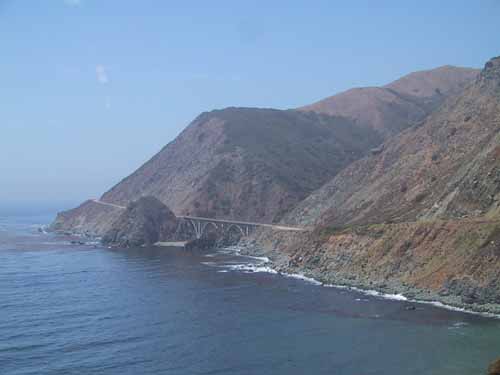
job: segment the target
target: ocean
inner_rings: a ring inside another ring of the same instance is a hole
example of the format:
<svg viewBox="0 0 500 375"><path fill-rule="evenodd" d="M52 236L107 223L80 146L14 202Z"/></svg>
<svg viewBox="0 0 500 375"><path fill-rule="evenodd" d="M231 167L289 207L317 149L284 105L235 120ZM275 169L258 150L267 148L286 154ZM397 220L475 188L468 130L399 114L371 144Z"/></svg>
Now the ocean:
<svg viewBox="0 0 500 375"><path fill-rule="evenodd" d="M500 320L428 305L388 299L351 290L322 286L299 277L283 276L270 272L263 259L240 256L233 248L200 252L174 248L107 249L98 245L72 245L67 238L38 232L39 225L49 223L53 215L0 217L0 375L55 374L267 374L404 375L419 374L460 375L483 374L488 364L500 355Z"/></svg>

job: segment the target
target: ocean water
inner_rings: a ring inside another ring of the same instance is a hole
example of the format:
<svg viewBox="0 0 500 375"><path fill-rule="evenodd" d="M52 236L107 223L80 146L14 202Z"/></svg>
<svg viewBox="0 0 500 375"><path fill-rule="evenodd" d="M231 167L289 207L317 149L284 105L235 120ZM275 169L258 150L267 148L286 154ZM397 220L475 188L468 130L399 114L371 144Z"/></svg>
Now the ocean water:
<svg viewBox="0 0 500 375"><path fill-rule="evenodd" d="M174 248L113 250L95 246L71 245L67 239L39 233L36 225L47 223L51 217L0 217L0 375L29 374L313 374L360 375L483 374L488 363L500 355L500 320L397 300L389 300L352 291L318 286L308 281L267 272L263 260L238 256L230 251L192 252ZM415 306L417 310L406 310L409 305Z"/></svg>

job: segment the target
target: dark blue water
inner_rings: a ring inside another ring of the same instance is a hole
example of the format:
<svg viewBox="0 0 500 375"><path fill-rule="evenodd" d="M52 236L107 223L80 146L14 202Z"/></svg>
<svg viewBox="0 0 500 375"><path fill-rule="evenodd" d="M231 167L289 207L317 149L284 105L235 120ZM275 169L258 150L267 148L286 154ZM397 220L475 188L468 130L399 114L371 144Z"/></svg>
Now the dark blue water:
<svg viewBox="0 0 500 375"><path fill-rule="evenodd" d="M64 240L38 233L34 224L46 222L49 218L0 218L0 374L322 374L355 375L382 374L386 375L419 374L481 374L489 362L500 355L500 324L497 320L421 305L414 311L406 311L407 302L389 301L352 292L317 286L299 280L266 273L248 273L230 269L234 264L249 263L250 259L228 254L191 253L174 249L147 249L117 250L71 245Z"/></svg>

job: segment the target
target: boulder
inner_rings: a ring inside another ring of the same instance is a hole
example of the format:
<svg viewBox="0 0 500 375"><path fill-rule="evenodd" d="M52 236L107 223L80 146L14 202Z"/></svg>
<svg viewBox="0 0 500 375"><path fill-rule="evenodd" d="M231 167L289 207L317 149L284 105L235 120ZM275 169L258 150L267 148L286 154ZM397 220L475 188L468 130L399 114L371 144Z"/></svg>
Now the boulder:
<svg viewBox="0 0 500 375"><path fill-rule="evenodd" d="M208 232L203 235L200 239L191 240L186 244L185 248L190 251L197 250L205 250L212 249L217 246L218 241L219 239L217 233L212 232Z"/></svg>
<svg viewBox="0 0 500 375"><path fill-rule="evenodd" d="M102 242L105 244L120 247L131 247L148 246L160 241L170 240L174 239L177 228L178 220L172 211L164 204L156 198L149 196L145 196L129 204L122 214L120 215L103 237Z"/></svg>

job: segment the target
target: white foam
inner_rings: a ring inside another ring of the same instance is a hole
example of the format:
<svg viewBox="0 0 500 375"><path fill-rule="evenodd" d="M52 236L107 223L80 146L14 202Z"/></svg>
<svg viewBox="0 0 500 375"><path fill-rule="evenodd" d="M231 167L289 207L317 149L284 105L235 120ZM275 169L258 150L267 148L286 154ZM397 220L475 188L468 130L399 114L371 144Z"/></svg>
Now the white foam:
<svg viewBox="0 0 500 375"><path fill-rule="evenodd" d="M470 314L483 316L493 318L500 319L500 314L497 314L485 312L479 312L466 309L445 304L441 302L437 301L427 301L415 300L411 300L412 302L425 304L429 304L437 307L446 309L454 311L466 313Z"/></svg>
<svg viewBox="0 0 500 375"><path fill-rule="evenodd" d="M277 271L269 267L261 265L262 264L252 264L245 263L241 264L227 265L225 266L230 270L236 271L240 271L246 273L266 273L277 274Z"/></svg>
<svg viewBox="0 0 500 375"><path fill-rule="evenodd" d="M500 314L496 314L484 312L479 312L449 305L443 303L438 301L429 301L413 299L408 298L402 294L388 294L373 290L362 289L352 286L329 284L324 284L312 278L306 277L300 274L283 274L284 276L297 278L306 281L312 281L316 285L321 285L325 287L330 287L338 289L355 291L369 296L403 302L409 302L421 304L427 304L453 311L493 318L500 319Z"/></svg>
<svg viewBox="0 0 500 375"><path fill-rule="evenodd" d="M208 266L216 266L216 263L214 262L201 262L201 264Z"/></svg>
<svg viewBox="0 0 500 375"><path fill-rule="evenodd" d="M269 263L270 261L271 260L267 257L261 257L255 256L243 255L244 257L253 259L258 260L264 263Z"/></svg>
<svg viewBox="0 0 500 375"><path fill-rule="evenodd" d="M496 314L484 312L479 312L449 305L443 303L438 301L429 301L413 299L409 299L402 294L386 294L379 292L375 290L367 290L355 287L342 285L337 285L329 284L323 286L331 287L339 289L347 289L362 293L369 296L377 297L391 300L400 301L405 301L413 303L423 304L427 304L435 306L441 308L453 311L476 315L492 318L500 319L500 314Z"/></svg>
<svg viewBox="0 0 500 375"><path fill-rule="evenodd" d="M220 250L225 250L233 252L240 253L243 248L240 246L227 246Z"/></svg>
<svg viewBox="0 0 500 375"><path fill-rule="evenodd" d="M322 283L312 278L305 276L301 274L290 274L284 273L283 275L287 277L298 279L315 285L322 285Z"/></svg>
<svg viewBox="0 0 500 375"><path fill-rule="evenodd" d="M408 301L408 298L401 294L389 294L383 293L373 290L368 290L363 292L365 293L365 294L376 297L380 297L386 299L398 301Z"/></svg>

